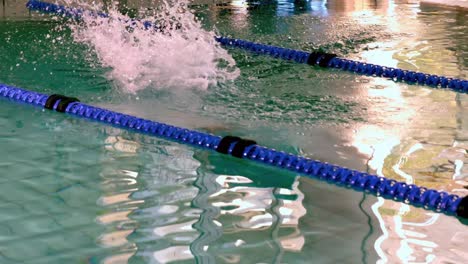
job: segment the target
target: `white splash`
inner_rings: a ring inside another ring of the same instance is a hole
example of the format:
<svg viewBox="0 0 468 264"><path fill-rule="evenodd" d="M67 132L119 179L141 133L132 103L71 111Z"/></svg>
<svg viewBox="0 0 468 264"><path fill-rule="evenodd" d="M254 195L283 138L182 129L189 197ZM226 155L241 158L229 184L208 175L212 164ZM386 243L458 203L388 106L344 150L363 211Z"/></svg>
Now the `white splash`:
<svg viewBox="0 0 468 264"><path fill-rule="evenodd" d="M109 8L108 17L100 17L88 12L83 15L83 19L79 22L69 23L75 41L87 45L94 50L102 66L111 68L107 76L126 91L134 93L139 90L147 88L195 88L204 90L217 83L235 79L239 76L239 70L235 65L235 61L214 39L216 35L214 30L210 31L204 30L200 22L187 7L187 0L177 0L173 2L162 0L155 3L158 7L151 15L132 20L131 18L118 12L115 4ZM148 21L160 28L159 30L146 29L143 21ZM100 7L96 5L91 6L82 4L83 9L101 11Z"/></svg>

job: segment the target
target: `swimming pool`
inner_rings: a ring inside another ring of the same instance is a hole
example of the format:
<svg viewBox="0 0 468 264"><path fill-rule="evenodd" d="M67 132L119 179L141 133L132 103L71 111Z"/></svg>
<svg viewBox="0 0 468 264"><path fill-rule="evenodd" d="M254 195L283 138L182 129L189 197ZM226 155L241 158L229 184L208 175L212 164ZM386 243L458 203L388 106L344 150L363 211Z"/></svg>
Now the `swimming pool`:
<svg viewBox="0 0 468 264"><path fill-rule="evenodd" d="M295 175L168 142L150 138L21 105L1 103L1 152L2 181L1 187L2 215L0 257L1 263L111 263L176 262L257 263L289 262L350 263L385 261L430 262L466 262L467 257L463 245L468 236L466 226L452 218L307 179L299 179ZM235 80L210 86L207 91L187 89L145 89L133 94L109 77L109 68L100 66L93 52L83 45L75 43L68 29L56 30L63 23L34 13L32 17L10 16L0 21L1 82L47 93L63 93L97 105L159 121L223 135L232 134L253 138L264 145L352 168L466 195L465 148L465 95L329 70L317 69L230 49L241 75ZM261 5L231 4L226 6L196 9L207 29L214 25L226 35L305 50L318 47L350 58L467 79L466 13L460 10L391 2L372 5L373 1L328 2L314 1L302 4L280 1Z"/></svg>

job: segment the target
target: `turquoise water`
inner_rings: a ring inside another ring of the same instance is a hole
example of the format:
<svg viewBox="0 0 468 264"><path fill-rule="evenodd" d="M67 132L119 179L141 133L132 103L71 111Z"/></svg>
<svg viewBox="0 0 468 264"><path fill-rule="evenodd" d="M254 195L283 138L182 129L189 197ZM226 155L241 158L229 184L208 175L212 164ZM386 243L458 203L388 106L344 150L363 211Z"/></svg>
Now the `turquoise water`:
<svg viewBox="0 0 468 264"><path fill-rule="evenodd" d="M140 135L1 100L0 105L0 223L0 263L282 263L367 263L384 262L467 263L466 247L468 228L456 219L303 178L290 173ZM68 28L58 29L63 22L25 12L0 17L0 82L46 93L60 93L79 97L82 101L155 120L221 135L232 134L256 139L260 144L340 165L467 196L468 176L465 166L468 130L465 114L468 106L466 95L330 70L318 69L229 49L241 73L240 78L211 87L206 91L183 89L147 89L134 94L126 92L106 74L110 69L101 66L93 50L75 42ZM236 2L227 5L195 8L205 27L215 26L225 35L304 50L319 48L350 58L425 72L468 79L467 13L460 10L391 1L387 3L368 1L312 1L303 3L279 1L259 5Z"/></svg>

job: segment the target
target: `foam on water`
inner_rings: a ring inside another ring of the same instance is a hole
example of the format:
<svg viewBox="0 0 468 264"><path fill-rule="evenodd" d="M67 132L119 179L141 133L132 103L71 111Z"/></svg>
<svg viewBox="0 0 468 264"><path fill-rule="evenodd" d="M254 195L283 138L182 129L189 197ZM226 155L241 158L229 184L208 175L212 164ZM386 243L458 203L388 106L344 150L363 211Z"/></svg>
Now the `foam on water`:
<svg viewBox="0 0 468 264"><path fill-rule="evenodd" d="M88 12L84 14L82 21L69 23L75 41L89 46L96 54L102 66L110 69L107 77L128 92L133 92L150 87L155 89L166 88L195 88L204 90L217 83L232 80L239 76L239 70L235 65L235 61L215 40L216 33L214 29L210 31L203 29L201 23L187 7L187 0L177 0L173 1L164 0L153 3L153 6L159 6L149 14L145 14L137 20L133 20L129 17L120 13L114 4L108 9L109 17L99 17ZM160 28L160 30L146 30L142 21L149 21ZM102 11L101 6L80 4L86 10Z"/></svg>

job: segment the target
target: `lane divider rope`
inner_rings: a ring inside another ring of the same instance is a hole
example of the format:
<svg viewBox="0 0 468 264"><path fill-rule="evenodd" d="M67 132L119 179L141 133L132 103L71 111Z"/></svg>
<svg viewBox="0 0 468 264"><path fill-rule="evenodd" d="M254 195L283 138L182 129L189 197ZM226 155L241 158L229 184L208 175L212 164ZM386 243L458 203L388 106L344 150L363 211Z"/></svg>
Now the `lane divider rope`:
<svg viewBox="0 0 468 264"><path fill-rule="evenodd" d="M362 62L340 58L335 54L316 52L309 53L307 52L289 49L242 40L224 37L216 37L217 41L223 45L244 49L258 54L267 55L277 58L294 61L300 63L329 68L338 69L368 76L388 78L394 81L403 82L410 84L418 84L432 87L445 88L459 92L468 92L468 80L464 80L460 79L428 74L419 72L383 66Z"/></svg>
<svg viewBox="0 0 468 264"><path fill-rule="evenodd" d="M81 103L78 99L57 94L49 95L26 90L11 86L0 84L0 96L16 102L24 103L60 112L135 132L157 137L200 148L212 150L238 158L245 159L287 170L315 179L322 180L340 186L353 189L357 191L364 192L445 214L468 219L468 196L462 198L456 195L445 192L427 188L378 176L299 156L258 145L255 141L232 136L221 137L210 134L173 126L166 124L144 119Z"/></svg>

